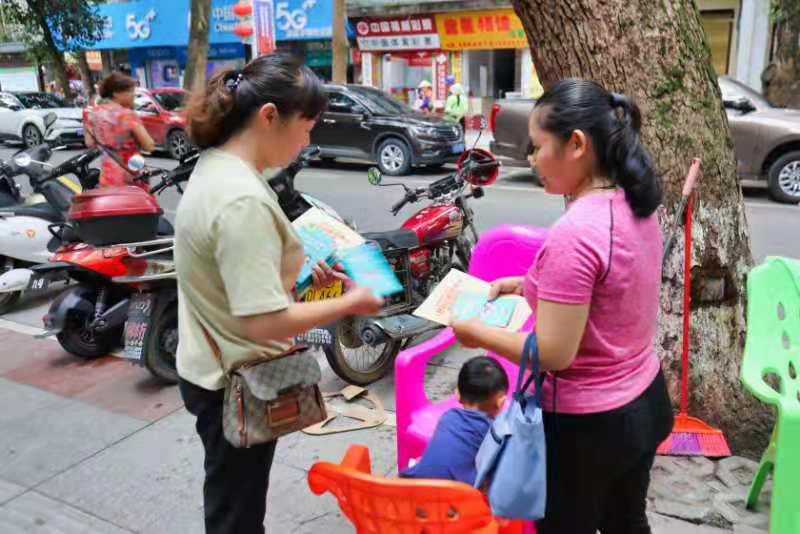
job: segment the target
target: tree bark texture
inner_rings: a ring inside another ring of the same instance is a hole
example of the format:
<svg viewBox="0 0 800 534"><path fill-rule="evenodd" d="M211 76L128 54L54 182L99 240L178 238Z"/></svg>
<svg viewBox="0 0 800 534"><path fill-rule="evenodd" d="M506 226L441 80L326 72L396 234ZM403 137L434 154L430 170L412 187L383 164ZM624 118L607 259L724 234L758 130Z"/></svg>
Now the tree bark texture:
<svg viewBox="0 0 800 534"><path fill-rule="evenodd" d="M191 21L187 63L184 75L184 89L191 91L205 83L209 42L210 17L211 13L211 0L191 0Z"/></svg>
<svg viewBox="0 0 800 534"><path fill-rule="evenodd" d="M795 108L800 108L800 0L773 0L773 10L777 23L775 35L775 53L772 61L761 77L764 84L764 92L768 99L777 106Z"/></svg>
<svg viewBox="0 0 800 534"><path fill-rule="evenodd" d="M346 20L346 0L334 0L334 11L332 37L332 82L338 84L347 84L348 51L348 45L345 26Z"/></svg>
<svg viewBox="0 0 800 534"><path fill-rule="evenodd" d="M697 8L692 0L512 0L525 28L536 68L545 88L567 76L596 80L609 90L632 96L643 112L643 142L649 149L664 180L664 204L658 211L665 238L670 232L682 185L693 157L702 158L702 169L695 200L690 349L690 413L724 430L731 445L738 454L760 455L773 426L772 413L743 388L738 378L745 336L745 277L752 263L748 228L728 124ZM679 397L683 275L683 228L664 269L659 327L656 344L675 404Z"/></svg>

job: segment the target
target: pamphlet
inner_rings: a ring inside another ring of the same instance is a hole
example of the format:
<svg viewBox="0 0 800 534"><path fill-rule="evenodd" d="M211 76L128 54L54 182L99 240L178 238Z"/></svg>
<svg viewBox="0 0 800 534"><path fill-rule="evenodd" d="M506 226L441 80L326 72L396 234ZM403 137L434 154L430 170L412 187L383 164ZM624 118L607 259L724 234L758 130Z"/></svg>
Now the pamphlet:
<svg viewBox="0 0 800 534"><path fill-rule="evenodd" d="M385 297L404 291L404 287L398 279L393 269L379 247L373 244L364 244L354 247L337 251L335 257L342 266L346 274L358 285L368 287L376 296Z"/></svg>
<svg viewBox="0 0 800 534"><path fill-rule="evenodd" d="M311 285L311 269L320 259L331 265L336 264L335 251L350 248L366 243L364 238L345 224L314 206L299 217L292 223L303 245L306 258L296 281L296 291L298 295L303 294Z"/></svg>
<svg viewBox="0 0 800 534"><path fill-rule="evenodd" d="M368 287L378 296L385 297L405 290L379 247L367 243L363 237L345 224L316 207L305 212L292 223L303 245L306 258L296 282L296 293L301 296L310 286L312 281L312 266L321 260L331 265L341 264L345 272L356 284Z"/></svg>
<svg viewBox="0 0 800 534"><path fill-rule="evenodd" d="M527 301L519 295L504 295L490 302L488 298L491 285L487 282L452 268L429 296L413 313L418 316L443 325L448 325L454 320L466 320L478 317L485 324L513 331L519 330L532 313Z"/></svg>

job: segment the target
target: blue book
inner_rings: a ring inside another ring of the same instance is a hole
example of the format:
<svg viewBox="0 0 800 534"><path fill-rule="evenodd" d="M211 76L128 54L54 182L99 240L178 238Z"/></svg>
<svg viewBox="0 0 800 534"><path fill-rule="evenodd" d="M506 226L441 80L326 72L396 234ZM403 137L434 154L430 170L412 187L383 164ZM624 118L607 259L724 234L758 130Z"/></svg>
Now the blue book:
<svg viewBox="0 0 800 534"><path fill-rule="evenodd" d="M295 229L304 247L305 261L302 266L296 281L297 294L302 294L310 285L312 280L311 275L312 274L311 267L321 260L332 266L334 262L335 242L330 236L320 229L312 226Z"/></svg>
<svg viewBox="0 0 800 534"><path fill-rule="evenodd" d="M358 285L368 287L376 296L385 297L404 291L404 288L387 260L378 246L369 243L338 251L335 258L342 266L346 274Z"/></svg>
<svg viewBox="0 0 800 534"><path fill-rule="evenodd" d="M296 295L302 295L312 284L312 266L322 260L332 267L336 262L335 253L337 249L343 249L365 243L363 237L340 221L332 217L318 208L311 208L293 222L292 224L304 248L305 261L296 280Z"/></svg>

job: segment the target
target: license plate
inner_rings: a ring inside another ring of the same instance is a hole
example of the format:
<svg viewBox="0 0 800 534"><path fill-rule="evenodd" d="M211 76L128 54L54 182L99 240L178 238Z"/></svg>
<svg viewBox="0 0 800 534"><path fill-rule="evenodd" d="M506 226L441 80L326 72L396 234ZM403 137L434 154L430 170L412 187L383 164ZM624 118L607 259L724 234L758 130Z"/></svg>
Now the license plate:
<svg viewBox="0 0 800 534"><path fill-rule="evenodd" d="M317 289L312 288L306 291L303 297L303 302L311 302L335 298L343 295L344 285L341 280L337 280L325 288Z"/></svg>
<svg viewBox="0 0 800 534"><path fill-rule="evenodd" d="M44 275L33 274L30 278L28 283L27 290L37 291L41 291L46 290L49 286L50 280Z"/></svg>
<svg viewBox="0 0 800 534"><path fill-rule="evenodd" d="M460 153L464 152L465 148L465 144L461 143L457 144L452 147L452 152L455 153Z"/></svg>
<svg viewBox="0 0 800 534"><path fill-rule="evenodd" d="M315 347L321 347L326 345L330 346L333 342L333 335L327 328L316 328L295 337L295 343L299 344L303 344Z"/></svg>
<svg viewBox="0 0 800 534"><path fill-rule="evenodd" d="M121 356L127 359L138 360L142 358L143 351L150 320L153 304L153 296L149 294L136 294L131 299L128 311L128 317L125 324L124 339L125 343Z"/></svg>

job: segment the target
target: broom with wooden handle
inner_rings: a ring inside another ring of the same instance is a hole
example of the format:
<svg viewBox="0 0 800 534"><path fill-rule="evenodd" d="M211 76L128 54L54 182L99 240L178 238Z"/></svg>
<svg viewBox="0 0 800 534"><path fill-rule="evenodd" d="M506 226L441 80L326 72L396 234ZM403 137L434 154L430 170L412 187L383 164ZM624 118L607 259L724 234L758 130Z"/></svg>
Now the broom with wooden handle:
<svg viewBox="0 0 800 534"><path fill-rule="evenodd" d="M692 238L692 216L693 212L692 191L699 170L700 160L694 159L684 186L678 210L678 218L685 212L684 288L683 305L682 359L680 411L675 420L672 432L657 450L658 454L671 455L721 457L730 456L730 450L722 432L712 427L699 419L688 415L688 404L689 386L688 381L689 359L689 341L691 314L691 260ZM676 226L671 237L672 244L677 228Z"/></svg>

